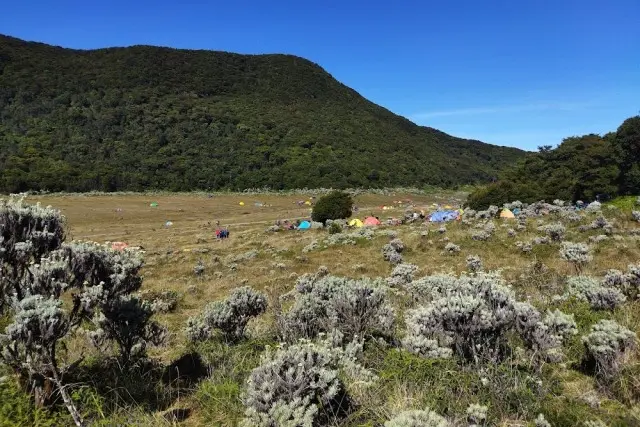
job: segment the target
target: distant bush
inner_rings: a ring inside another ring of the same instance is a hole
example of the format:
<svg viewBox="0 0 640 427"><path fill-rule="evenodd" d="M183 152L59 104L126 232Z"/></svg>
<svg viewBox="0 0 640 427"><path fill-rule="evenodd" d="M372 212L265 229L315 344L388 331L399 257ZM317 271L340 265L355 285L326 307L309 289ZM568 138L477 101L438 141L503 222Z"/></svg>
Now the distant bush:
<svg viewBox="0 0 640 427"><path fill-rule="evenodd" d="M329 234L337 234L342 232L342 227L336 222L332 222L328 229Z"/></svg>
<svg viewBox="0 0 640 427"><path fill-rule="evenodd" d="M317 222L326 223L327 220L332 220L349 218L352 214L353 200L348 193L337 191L335 191L319 198L313 208L312 215L312 220Z"/></svg>
<svg viewBox="0 0 640 427"><path fill-rule="evenodd" d="M469 255L466 259L467 268L470 272L475 273L481 271L483 267L481 258L479 256L475 255Z"/></svg>
<svg viewBox="0 0 640 427"><path fill-rule="evenodd" d="M446 244L444 249L445 253L451 254L451 255L459 253L461 249L460 250L460 246L455 244L451 242L450 242Z"/></svg>
<svg viewBox="0 0 640 427"><path fill-rule="evenodd" d="M396 264L389 278L387 278L387 283L392 287L401 287L406 285L412 282L415 274L419 268L415 265L406 263Z"/></svg>
<svg viewBox="0 0 640 427"><path fill-rule="evenodd" d="M589 248L586 244L582 243L564 242L560 250L560 254L561 258L572 264L576 269L577 271L581 271L584 266L589 263L592 259Z"/></svg>
<svg viewBox="0 0 640 427"><path fill-rule="evenodd" d="M391 240L388 244L384 245L382 249L383 258L392 264L400 264L403 259L401 253L404 249L404 244L400 239L396 238Z"/></svg>
<svg viewBox="0 0 640 427"><path fill-rule="evenodd" d="M220 330L226 342L236 342L244 337L246 326L251 319L265 312L267 307L267 298L261 293L246 286L235 289L227 299L209 304L199 316L188 319L186 331L188 338L193 341L203 341L211 338L214 329Z"/></svg>
<svg viewBox="0 0 640 427"><path fill-rule="evenodd" d="M563 240L566 232L566 228L560 223L554 223L541 226L537 229L546 233L550 237L553 242L558 242Z"/></svg>

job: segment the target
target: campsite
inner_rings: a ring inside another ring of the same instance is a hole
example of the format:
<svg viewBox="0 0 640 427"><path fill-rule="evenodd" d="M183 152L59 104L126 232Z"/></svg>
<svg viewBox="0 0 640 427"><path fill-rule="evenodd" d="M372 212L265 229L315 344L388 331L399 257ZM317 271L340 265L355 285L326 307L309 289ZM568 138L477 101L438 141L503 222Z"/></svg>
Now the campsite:
<svg viewBox="0 0 640 427"><path fill-rule="evenodd" d="M529 207L517 204L485 212L452 209L464 199L464 193L451 191L378 194L360 192L353 197L358 210L338 234L329 234L327 228L269 230L274 223L283 218L309 220L309 205L298 206L299 194L109 194L28 195L24 203L57 206L66 217L69 239L113 244L116 252L138 247L144 252L143 283L140 294L163 302L166 308L157 312L153 318L169 331L165 344L148 348L148 357L161 371L185 362L185 355L196 355L211 374L167 384L158 379L143 387L140 382L155 375L139 366L126 383L129 395L122 394L108 374L101 380L84 379L83 392L93 403L80 403L85 418L110 424L162 425L178 421L184 425L237 425L244 417L243 397L247 378L260 362L260 354L279 340L273 304L309 275L325 274L358 280L380 278L391 284L386 298L401 313L407 301L401 296L422 278L469 274L471 263L481 263L480 271L495 272L514 289L517 298L528 301L541 309L547 307L573 313L580 334L586 334L598 319L614 319L636 333L640 332L640 301L631 299L611 310L591 310L588 299L565 299L567 279L577 274L573 264L559 255L565 241L587 241L593 259L581 269L581 276L602 277L612 270L626 271L640 259L640 225L625 207L594 204L594 208L542 204ZM626 406L640 393L635 372L640 365L640 358L628 353L624 369L617 375L623 383L603 385L599 377L576 366L585 352L578 338L566 344L564 363L546 363L541 371L521 366L522 373L484 370L480 378L470 365L434 359L432 369L423 364L428 361L393 345L368 343L359 361L377 377L372 386L348 385L354 409L340 419L340 425L363 425L365 421L383 422L399 407L410 407L420 401L454 418L464 418L466 406L479 403L488 406L488 418L497 425L527 425L540 414L562 426L584 419L604 420L611 425L634 425L635 413ZM266 312L249 323L242 342L227 344L214 341L191 344L185 331L185 320L196 317L212 302L224 299L242 285L266 294L270 305ZM79 337L68 341L68 356L109 358L113 348L100 355ZM386 261L388 244L401 245L401 264ZM424 210L425 216L399 225L384 224L390 213L410 219ZM216 225L230 230L229 239L216 239ZM22 396L12 381L3 385L18 400ZM525 377L543 384L533 395ZM400 197L407 200L392 210L382 208ZM397 316L397 333L403 335L401 315ZM490 382L487 388L476 392L480 380ZM119 403L114 406L107 398L115 393Z"/></svg>
<svg viewBox="0 0 640 427"><path fill-rule="evenodd" d="M524 2L512 1L348 2L58 2L31 0L3 2L0 20L0 427L640 427L640 135L638 54L640 50L640 0Z"/></svg>

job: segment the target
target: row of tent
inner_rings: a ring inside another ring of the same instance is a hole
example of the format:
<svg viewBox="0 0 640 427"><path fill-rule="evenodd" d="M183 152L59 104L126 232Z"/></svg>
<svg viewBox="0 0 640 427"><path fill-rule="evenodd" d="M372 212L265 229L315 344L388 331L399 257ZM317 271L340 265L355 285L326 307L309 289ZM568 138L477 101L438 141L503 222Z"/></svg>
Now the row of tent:
<svg viewBox="0 0 640 427"><path fill-rule="evenodd" d="M431 222L446 222L450 221L459 220L462 218L463 210L460 209L456 210L440 210L433 213L427 218ZM519 214L520 210L516 208L513 211L508 209L503 209L500 213L500 218L505 219L514 219L518 213Z"/></svg>
<svg viewBox="0 0 640 427"><path fill-rule="evenodd" d="M381 223L379 219L375 217L369 216L364 219L364 221L357 218L353 219L350 220L347 224L351 227L356 227L358 228L366 226L377 226L381 225Z"/></svg>

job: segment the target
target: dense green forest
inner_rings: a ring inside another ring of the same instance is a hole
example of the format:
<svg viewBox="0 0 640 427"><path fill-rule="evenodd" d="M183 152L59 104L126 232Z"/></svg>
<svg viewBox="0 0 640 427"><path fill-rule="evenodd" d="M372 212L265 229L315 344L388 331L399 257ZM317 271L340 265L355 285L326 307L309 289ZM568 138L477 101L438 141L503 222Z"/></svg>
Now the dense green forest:
<svg viewBox="0 0 640 427"><path fill-rule="evenodd" d="M567 138L555 149L545 146L539 148L539 152L528 155L515 166L504 171L498 181L477 190L469 196L469 205L476 210L517 200L528 203L540 200L552 201L556 199L572 201L593 201L597 196L612 197L619 195L640 194L640 116L635 116L624 121L616 131L602 136L593 134Z"/></svg>
<svg viewBox="0 0 640 427"><path fill-rule="evenodd" d="M193 51L144 46L81 51L34 43L0 35L0 188L1 192L32 190L68 191L165 189L169 190L270 188L277 189L309 187L375 187L424 184L448 186L489 181L524 154L519 150L456 138L428 127L421 127L370 102L337 81L316 64L302 58L286 55L246 55L209 51Z"/></svg>

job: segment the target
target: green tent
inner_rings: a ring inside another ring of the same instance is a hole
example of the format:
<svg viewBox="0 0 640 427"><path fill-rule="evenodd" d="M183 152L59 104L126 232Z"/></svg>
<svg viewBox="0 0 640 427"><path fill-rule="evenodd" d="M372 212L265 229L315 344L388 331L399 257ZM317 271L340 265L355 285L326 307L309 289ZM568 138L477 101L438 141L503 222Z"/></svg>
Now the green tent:
<svg viewBox="0 0 640 427"><path fill-rule="evenodd" d="M150 207L157 207L158 205L158 203L156 202L152 202L150 205Z"/></svg>

